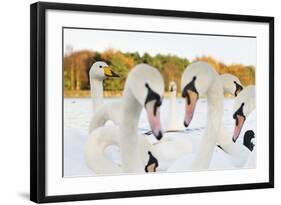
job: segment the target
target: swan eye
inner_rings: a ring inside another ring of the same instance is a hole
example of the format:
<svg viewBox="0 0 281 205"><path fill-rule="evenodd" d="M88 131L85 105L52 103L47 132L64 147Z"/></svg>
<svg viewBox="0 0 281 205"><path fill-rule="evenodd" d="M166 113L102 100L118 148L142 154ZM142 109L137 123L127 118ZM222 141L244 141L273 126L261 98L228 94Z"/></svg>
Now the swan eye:
<svg viewBox="0 0 281 205"><path fill-rule="evenodd" d="M99 68L102 68L102 65L100 65Z"/></svg>

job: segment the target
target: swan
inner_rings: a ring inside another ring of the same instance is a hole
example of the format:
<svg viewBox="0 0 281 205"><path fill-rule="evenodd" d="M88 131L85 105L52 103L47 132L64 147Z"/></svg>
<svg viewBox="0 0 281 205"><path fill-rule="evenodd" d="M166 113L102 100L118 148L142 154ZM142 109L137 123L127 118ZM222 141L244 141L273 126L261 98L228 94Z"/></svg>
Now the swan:
<svg viewBox="0 0 281 205"><path fill-rule="evenodd" d="M177 113L176 108L177 86L175 82L173 81L172 80L169 84L169 89L168 87L169 95L169 115L168 123L167 127L166 132L183 131L184 129L184 127L179 125L181 125L181 123L179 123L176 113Z"/></svg>
<svg viewBox="0 0 281 205"><path fill-rule="evenodd" d="M105 124L105 122L111 119L111 120L117 124L119 123L119 119L120 114L119 110L121 109L121 105L120 103L108 104L103 103L103 80L107 78L115 77L119 77L119 75L113 72L108 66L105 62L99 61L98 61L91 66L89 73L91 92L92 99L92 103L94 114L91 119L90 121L89 128L89 133L90 133L96 128L101 126Z"/></svg>
<svg viewBox="0 0 281 205"><path fill-rule="evenodd" d="M217 143L220 148L228 154L231 158L232 163L237 167L243 167L248 159L250 154L251 154L245 145L237 143L234 142L237 140L232 139L222 126L219 134ZM220 76L223 84L223 88L225 93L229 93L236 97L234 101L234 107L238 107L237 106L242 99L246 102L251 104L252 99L243 97L241 96L247 96L249 88L247 88L245 92L243 89L244 89L239 80L236 76L229 74L223 74ZM239 94L242 93L242 95Z"/></svg>
<svg viewBox="0 0 281 205"><path fill-rule="evenodd" d="M223 163L223 167L233 168L239 166L243 166L248 158L249 152L246 147L235 144L228 135L221 124L222 117L223 97L223 82L217 73L206 63L198 62L190 65L184 71L182 78L182 94L186 99L186 108L184 124L187 128L188 127L192 119L195 108L199 95L206 95L208 102L208 111L207 124L203 136L201 140L201 144L197 153L189 156L186 156L174 163L167 171L175 171L191 169L199 169L216 168ZM215 148L217 142L222 150Z"/></svg>
<svg viewBox="0 0 281 205"><path fill-rule="evenodd" d="M252 85L242 89L234 100L233 111L233 117L235 120L235 133L232 138L225 130L223 126L221 126L220 133L218 136L217 143L224 152L228 154L234 166L240 168L244 167L248 160L252 154L252 150L250 150L246 142L242 144L240 143L235 143L237 139L242 128L244 122L246 118L252 112L255 107L255 87ZM228 79L232 79L231 75ZM247 133L244 134L247 135ZM243 110L244 107L244 112Z"/></svg>
<svg viewBox="0 0 281 205"><path fill-rule="evenodd" d="M122 100L122 105L119 118L120 118L120 126L115 128L114 134L119 137L119 144L121 153L122 165L122 172L138 172L143 170L143 165L141 161L140 152L141 146L137 146L138 136L138 130L137 128L141 111L144 106L147 113L148 120L153 134L159 141L163 137L160 119L160 108L162 101L162 97L164 90L164 84L162 76L158 70L146 64L140 64L135 66L129 74L125 84L123 97ZM95 129L91 134L89 144L91 139L95 137ZM88 153L89 147L86 145L86 156Z"/></svg>
<svg viewBox="0 0 281 205"><path fill-rule="evenodd" d="M158 167L157 171L165 171L176 160L184 155L192 153L192 145L189 139L175 139L174 137L175 133L165 133L165 138L155 143L152 143L153 140L148 140L150 136L146 135L139 135L138 146L140 147L140 151L139 155L142 156L142 164L144 167L147 160L147 153L150 152L150 160L154 158L157 162ZM95 172L93 173L104 174L121 173L122 171L120 166L113 162L113 160L106 157L104 151L108 146L113 145L120 147L119 138L115 136L115 133L119 132L119 129L111 128L107 129L103 127L102 128L98 127L94 132L91 142L87 144L88 148L86 149L88 153L86 159L89 168ZM169 113L171 117L172 121L170 121L169 126L170 130L176 131L176 129L181 127L176 123L175 123L177 119L175 115L176 111L175 107L176 105L176 86L175 82L170 82L169 88L170 96L170 109Z"/></svg>
<svg viewBox="0 0 281 205"><path fill-rule="evenodd" d="M92 100L92 106L94 111L98 109L99 106L103 104L103 80L105 80L107 78L115 77L119 77L119 75L118 75L114 72L112 70L106 63L101 61L96 61L98 62L93 63L89 71L90 88Z"/></svg>
<svg viewBox="0 0 281 205"><path fill-rule="evenodd" d="M247 118L252 112L255 108L255 87L254 85L250 85L245 88L241 92L237 97L234 102L233 110L234 114L233 113L233 118L235 121L235 125L232 139L235 143L239 136L244 123Z"/></svg>
<svg viewBox="0 0 281 205"><path fill-rule="evenodd" d="M145 64L137 64L132 70L128 76L126 81L122 100L123 102L123 115L120 116L122 120L120 126L120 147L123 171L126 172L136 172L142 169L143 167L140 162L139 158L138 153L139 146L137 146L138 127L139 119L143 106L146 111L148 119L153 135L159 140L163 137L160 119L160 107L162 103L162 98L164 91L164 82L162 77L159 71L155 68L149 65Z"/></svg>
<svg viewBox="0 0 281 205"><path fill-rule="evenodd" d="M195 155L191 165L191 170L200 170L209 168L210 163L213 155L214 149L216 147L217 137L220 131L222 118L223 96L223 89L222 82L218 74L208 63L202 62L196 62L191 64L184 70L181 81L182 92L182 96L186 99L186 104L184 121L184 125L188 127L193 117L197 101L200 96L206 95L208 103L208 110L206 126L203 134L199 149Z"/></svg>
<svg viewBox="0 0 281 205"><path fill-rule="evenodd" d="M233 96L237 97L239 93L243 90L243 87L239 79L235 76L231 74L227 73L223 74L220 75L220 76L223 86L224 93L227 93L232 95Z"/></svg>
<svg viewBox="0 0 281 205"><path fill-rule="evenodd" d="M235 143L238 139L241 131L245 121L255 109L255 87L254 85L250 85L245 88L238 96L235 101L234 104L233 113L234 111L233 117L235 121L235 125L232 139ZM244 135L243 144L248 147L248 148L251 152L248 158L244 167L245 168L252 168L255 166L256 160L256 156L255 135L253 130L248 130Z"/></svg>

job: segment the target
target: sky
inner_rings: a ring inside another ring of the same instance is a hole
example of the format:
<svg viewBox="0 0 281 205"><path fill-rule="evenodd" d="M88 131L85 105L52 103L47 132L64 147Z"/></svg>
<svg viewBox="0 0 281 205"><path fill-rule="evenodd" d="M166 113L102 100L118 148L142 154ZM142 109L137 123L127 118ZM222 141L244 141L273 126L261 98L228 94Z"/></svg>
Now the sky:
<svg viewBox="0 0 281 205"><path fill-rule="evenodd" d="M68 29L64 29L64 50L65 54L71 50L74 51L82 50L86 49L101 52L109 48L120 50L123 52L139 52L141 55L146 52L153 56L157 54L169 54L187 58L190 60L204 55L211 56L220 61L226 64L239 63L246 65L256 65L256 38L239 37L198 35L150 33L139 32L94 30L84 29Z"/></svg>

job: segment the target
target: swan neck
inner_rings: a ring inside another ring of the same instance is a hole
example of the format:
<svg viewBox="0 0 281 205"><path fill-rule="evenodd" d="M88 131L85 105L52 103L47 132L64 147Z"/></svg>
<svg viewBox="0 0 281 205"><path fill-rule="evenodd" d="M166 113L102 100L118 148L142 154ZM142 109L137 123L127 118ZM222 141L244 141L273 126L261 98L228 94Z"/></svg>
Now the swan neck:
<svg viewBox="0 0 281 205"><path fill-rule="evenodd" d="M121 155L123 166L122 168L124 172L134 173L143 170L143 166L139 154L138 138L139 140L138 131L138 126L140 114L141 114L142 106L128 89L125 89L123 97L123 115L120 117L122 118L120 126L120 147Z"/></svg>
<svg viewBox="0 0 281 205"><path fill-rule="evenodd" d="M138 125L141 112L142 108L142 106L128 89L124 91L123 100L123 114L120 127L121 131L124 135L132 135L136 133L137 133Z"/></svg>
<svg viewBox="0 0 281 205"><path fill-rule="evenodd" d="M211 135L218 135L219 131L220 131L222 118L223 110L223 90L219 83L218 84L214 83L209 89L207 96L208 106L208 114L206 128L206 134ZM211 138L216 139L217 136Z"/></svg>
<svg viewBox="0 0 281 205"><path fill-rule="evenodd" d="M223 90L222 86L220 82L216 81L209 88L207 94L208 108L206 126L198 154L193 162L193 169L198 170L202 169L206 169L209 167L213 154L213 153L217 139L220 133L221 123L222 119L223 105Z"/></svg>
<svg viewBox="0 0 281 205"><path fill-rule="evenodd" d="M103 81L98 79L92 78L90 80L91 93L92 101L93 110L97 110L97 109L101 104L102 106L103 100Z"/></svg>

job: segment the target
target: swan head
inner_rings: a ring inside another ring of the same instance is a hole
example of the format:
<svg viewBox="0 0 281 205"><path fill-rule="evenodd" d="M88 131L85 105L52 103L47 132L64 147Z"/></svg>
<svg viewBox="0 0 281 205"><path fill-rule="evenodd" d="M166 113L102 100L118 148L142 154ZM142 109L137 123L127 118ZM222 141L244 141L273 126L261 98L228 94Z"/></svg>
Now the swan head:
<svg viewBox="0 0 281 205"><path fill-rule="evenodd" d="M177 91L177 86L175 81L170 81L169 84L169 88L168 89L170 93L176 93Z"/></svg>
<svg viewBox="0 0 281 205"><path fill-rule="evenodd" d="M162 103L162 98L164 91L164 82L162 77L159 71L153 67L146 64L140 64L135 66L129 74L125 84L125 89L129 89L130 92L134 97L140 105L144 106L152 132L159 141L162 137L162 131L160 119L160 107Z"/></svg>
<svg viewBox="0 0 281 205"><path fill-rule="evenodd" d="M121 77L115 73L106 63L101 61L96 61L91 67L89 73L90 79L94 79L101 80L101 81L107 78L116 77Z"/></svg>
<svg viewBox="0 0 281 205"><path fill-rule="evenodd" d="M207 94L209 88L212 83L213 76L215 75L215 72L212 67L208 64L204 62L196 62L191 64L187 67L183 73L181 81L182 95L183 98L186 98L186 102L185 115L184 123L185 127L188 127L192 119L199 96L203 96Z"/></svg>
<svg viewBox="0 0 281 205"><path fill-rule="evenodd" d="M225 93L229 93L236 97L237 97L239 93L243 90L243 87L239 79L235 76L231 74L225 73L227 74L224 74L220 75L221 80L223 85L224 91Z"/></svg>
<svg viewBox="0 0 281 205"><path fill-rule="evenodd" d="M235 120L235 124L234 131L232 139L235 143L239 136L245 121L250 114L255 108L255 86L252 86L252 85L243 89L237 97L238 98L235 98L233 109L233 119Z"/></svg>

